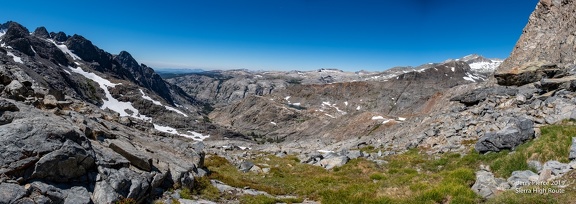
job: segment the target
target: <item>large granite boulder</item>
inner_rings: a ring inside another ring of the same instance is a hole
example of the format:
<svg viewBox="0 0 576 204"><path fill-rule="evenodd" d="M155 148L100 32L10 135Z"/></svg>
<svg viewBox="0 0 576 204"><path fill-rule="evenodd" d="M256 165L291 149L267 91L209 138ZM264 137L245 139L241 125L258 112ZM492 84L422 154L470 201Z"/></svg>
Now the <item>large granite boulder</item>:
<svg viewBox="0 0 576 204"><path fill-rule="evenodd" d="M506 149L509 150L513 150L517 146L533 138L534 138L534 134L533 123L530 119L524 118L510 118L505 128L501 130L493 132L489 132L479 139L475 146L476 151L483 153L491 151L494 152L498 152Z"/></svg>

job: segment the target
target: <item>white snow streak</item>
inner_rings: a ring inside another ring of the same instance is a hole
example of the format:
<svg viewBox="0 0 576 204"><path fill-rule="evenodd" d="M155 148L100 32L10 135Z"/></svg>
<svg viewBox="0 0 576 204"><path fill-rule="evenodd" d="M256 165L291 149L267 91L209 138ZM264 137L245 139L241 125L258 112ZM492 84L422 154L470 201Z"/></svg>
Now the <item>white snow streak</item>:
<svg viewBox="0 0 576 204"><path fill-rule="evenodd" d="M113 87L120 84L112 83L108 80L101 77L93 73L86 72L79 67L78 68L68 67L74 72L80 74L87 78L92 80L99 84L100 88L105 91L106 99L103 99L103 104L101 109L105 109L107 108L116 112L120 114L120 116L129 116L135 118L141 119L147 121L151 121L151 118L144 115L140 115L138 110L132 106L131 102L122 102L112 97L111 93L108 89L108 87ZM128 113L129 110L132 113Z"/></svg>
<svg viewBox="0 0 576 204"><path fill-rule="evenodd" d="M482 78L478 76L476 76L470 73L466 73L466 76L462 78L465 80L467 80L473 82L477 82L477 80L482 80Z"/></svg>
<svg viewBox="0 0 576 204"><path fill-rule="evenodd" d="M157 105L165 107L166 109L177 113L182 115L186 117L189 117L186 114L179 110L172 107L167 106L163 105L162 104L160 101L157 101L148 96L144 93L142 89L139 89L142 95L143 95L142 98L146 100L150 101Z"/></svg>
<svg viewBox="0 0 576 204"><path fill-rule="evenodd" d="M503 61L501 60L491 60L491 62L477 62L469 64L471 70L483 72L492 72L496 70L496 68L498 68Z"/></svg>
<svg viewBox="0 0 576 204"><path fill-rule="evenodd" d="M333 118L337 118L329 114L324 114L327 116Z"/></svg>
<svg viewBox="0 0 576 204"><path fill-rule="evenodd" d="M203 135L199 133L191 131L186 131L192 135L179 133L176 129L168 126L163 126L155 124L153 124L155 129L161 132L170 133L168 134L173 134L185 137L198 141L202 141L211 136L209 135Z"/></svg>
<svg viewBox="0 0 576 204"><path fill-rule="evenodd" d="M52 40L47 40L53 43L55 45L63 52L67 54L73 58L73 60L83 60L75 54L70 50L69 50L67 46L62 44L62 45L57 44L56 42Z"/></svg>
<svg viewBox="0 0 576 204"><path fill-rule="evenodd" d="M19 63L24 64L24 63L21 58L17 56L10 52L7 52L7 55L12 57L15 62Z"/></svg>
<svg viewBox="0 0 576 204"><path fill-rule="evenodd" d="M374 116L370 119L375 120L383 120L386 119L382 116Z"/></svg>

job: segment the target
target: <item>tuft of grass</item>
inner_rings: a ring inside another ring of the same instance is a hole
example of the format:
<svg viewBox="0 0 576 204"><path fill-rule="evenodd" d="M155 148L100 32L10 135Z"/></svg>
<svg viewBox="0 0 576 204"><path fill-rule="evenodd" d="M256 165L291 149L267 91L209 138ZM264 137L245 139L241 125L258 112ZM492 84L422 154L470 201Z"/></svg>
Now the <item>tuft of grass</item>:
<svg viewBox="0 0 576 204"><path fill-rule="evenodd" d="M192 198L192 193L190 189L186 188L183 188L180 192L179 194L181 198L186 199L192 199L193 197Z"/></svg>
<svg viewBox="0 0 576 204"><path fill-rule="evenodd" d="M363 152L372 153L373 153L377 152L376 148L374 146L368 145L369 146L365 146L359 149L360 150Z"/></svg>
<svg viewBox="0 0 576 204"><path fill-rule="evenodd" d="M178 199L173 199L175 198L171 199L171 204L181 204Z"/></svg>
<svg viewBox="0 0 576 204"><path fill-rule="evenodd" d="M137 203L135 199L131 198L124 198L120 200L114 203L118 204L135 204Z"/></svg>
<svg viewBox="0 0 576 204"><path fill-rule="evenodd" d="M375 180L381 180L385 179L385 176L383 174L377 173L373 173L375 174L370 175L370 179Z"/></svg>
<svg viewBox="0 0 576 204"><path fill-rule="evenodd" d="M295 203L301 203L305 200L304 199L298 198L275 198L263 195L255 195L257 196L249 195L245 195L240 198L240 203L243 204L267 204L286 203L290 204Z"/></svg>
<svg viewBox="0 0 576 204"><path fill-rule="evenodd" d="M209 178L207 177L195 177L195 183L191 193L205 199L215 201L219 199L220 197L220 192L216 187L212 185Z"/></svg>

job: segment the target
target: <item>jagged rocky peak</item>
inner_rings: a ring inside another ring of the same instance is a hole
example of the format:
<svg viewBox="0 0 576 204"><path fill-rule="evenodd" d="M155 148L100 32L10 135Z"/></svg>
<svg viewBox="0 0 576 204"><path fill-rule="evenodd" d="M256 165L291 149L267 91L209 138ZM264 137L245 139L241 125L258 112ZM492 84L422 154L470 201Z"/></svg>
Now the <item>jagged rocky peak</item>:
<svg viewBox="0 0 576 204"><path fill-rule="evenodd" d="M46 28L42 26L42 27L35 28L37 29L34 31L32 35L40 38L49 38L50 36L50 35Z"/></svg>
<svg viewBox="0 0 576 204"><path fill-rule="evenodd" d="M131 54L126 51L122 51L117 55L116 54L115 59L120 62L120 63L123 67L130 68L137 67L139 66L137 61L133 58Z"/></svg>
<svg viewBox="0 0 576 204"><path fill-rule="evenodd" d="M27 38L31 35L30 34L29 30L23 26L15 22L9 22L8 28L5 33L2 37L2 42L9 46L26 54L30 56L34 56L36 54L32 48L31 45L31 41Z"/></svg>
<svg viewBox="0 0 576 204"><path fill-rule="evenodd" d="M8 22L8 27L4 36L4 41L8 42L9 41L15 40L20 38L24 38L28 36L29 36L29 30L25 27L15 22Z"/></svg>
<svg viewBox="0 0 576 204"><path fill-rule="evenodd" d="M576 20L576 2L573 0L541 0L537 5L535 11L530 15L529 20L514 48L509 58L505 60L496 72L496 78L501 85L522 85L540 80L539 70L555 67L559 69L572 68L576 63L576 27L573 25ZM524 76L533 76L529 77L516 78L521 75Z"/></svg>
<svg viewBox="0 0 576 204"><path fill-rule="evenodd" d="M8 28L10 23L12 22L10 21L9 21L5 23L0 23L0 36L1 38L3 34L5 34Z"/></svg>
<svg viewBox="0 0 576 204"><path fill-rule="evenodd" d="M80 35L74 34L73 36L66 40L66 45L70 50L74 50L74 53L84 60L89 62L91 61L95 61L99 58L99 54L97 48L93 45L91 41L87 39Z"/></svg>
<svg viewBox="0 0 576 204"><path fill-rule="evenodd" d="M67 35L63 32L61 31L57 33L51 32L50 34L50 38L51 38L56 41L59 42L63 42L67 41L70 36Z"/></svg>

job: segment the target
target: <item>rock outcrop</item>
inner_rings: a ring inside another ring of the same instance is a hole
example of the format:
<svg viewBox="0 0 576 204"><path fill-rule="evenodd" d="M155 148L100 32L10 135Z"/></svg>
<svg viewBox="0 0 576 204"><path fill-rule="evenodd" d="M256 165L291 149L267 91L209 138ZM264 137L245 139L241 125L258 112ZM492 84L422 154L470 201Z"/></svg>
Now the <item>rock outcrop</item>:
<svg viewBox="0 0 576 204"><path fill-rule="evenodd" d="M573 0L541 0L536 7L535 11L530 15L528 23L524 29L509 58L505 60L495 73L496 78L501 85L520 85L532 82L538 81L541 76L540 70L548 67L553 66L563 69L569 69L576 64L576 28L572 26L576 18L576 5Z"/></svg>
<svg viewBox="0 0 576 204"><path fill-rule="evenodd" d="M149 68L137 64L134 60L127 63L96 47L79 35L69 36L62 32L49 34L45 28L39 28L32 34L23 26L14 22L0 25L2 47L0 51L0 157L0 203L115 203L127 198L133 199L139 203L150 203L168 189L182 187L193 188L195 177L207 175L203 169L204 143L180 135L174 130L170 132L158 127L157 123L173 125L177 128L187 127L189 131L210 131L214 133L227 132L217 126L198 121L202 119L204 106L178 88L167 83ZM100 106L104 103L114 103L105 109ZM126 110L109 110L120 105ZM145 115L132 114L137 111L139 107ZM122 52L124 58L132 57L126 52ZM159 119L152 124L150 118ZM174 108L176 102L181 105Z"/></svg>
<svg viewBox="0 0 576 204"><path fill-rule="evenodd" d="M507 149L512 150L517 146L525 142L534 138L533 121L525 118L512 118L507 122L507 126L499 131L486 133L483 137L479 139L475 146L476 151L483 153L490 151L497 152Z"/></svg>

